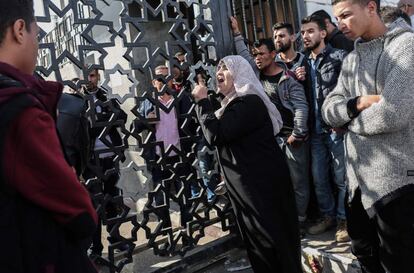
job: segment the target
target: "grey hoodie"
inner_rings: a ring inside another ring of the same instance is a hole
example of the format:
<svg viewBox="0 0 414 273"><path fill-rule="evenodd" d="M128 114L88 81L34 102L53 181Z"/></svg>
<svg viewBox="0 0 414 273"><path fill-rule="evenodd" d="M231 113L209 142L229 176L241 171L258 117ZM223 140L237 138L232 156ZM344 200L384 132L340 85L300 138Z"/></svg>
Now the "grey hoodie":
<svg viewBox="0 0 414 273"><path fill-rule="evenodd" d="M371 218L380 208L396 198L409 191L414 191L414 129L414 35L410 27L401 19L390 25L387 33L382 37L366 42L360 39L356 41L354 50L344 60L341 74L336 87L326 98L322 108L322 115L326 123L334 127L346 126L349 130L345 136L346 166L346 177L351 199L355 191L359 186L362 196L362 204ZM349 100L358 96L377 94L383 96L379 102L364 110L352 120L347 113L347 104Z"/></svg>
<svg viewBox="0 0 414 273"><path fill-rule="evenodd" d="M284 107L292 112L294 116L294 128L292 128L292 135L301 138L305 137L308 133L308 118L309 108L305 93L303 86L287 73L288 69L284 62L280 61L276 63L284 69L285 73L279 81L277 91L278 91L278 95ZM257 77L260 79L260 71L257 67L254 59L244 43L244 38L240 35L234 38L236 50L237 54L246 59L250 64L255 72ZM261 81L266 92L273 101L272 95L275 89L267 82Z"/></svg>

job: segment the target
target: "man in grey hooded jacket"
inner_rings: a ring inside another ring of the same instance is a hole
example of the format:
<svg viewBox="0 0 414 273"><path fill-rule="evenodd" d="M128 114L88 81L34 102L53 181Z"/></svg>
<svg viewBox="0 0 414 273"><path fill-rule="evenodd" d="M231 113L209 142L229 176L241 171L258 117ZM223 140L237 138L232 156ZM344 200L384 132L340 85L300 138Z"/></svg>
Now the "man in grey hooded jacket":
<svg viewBox="0 0 414 273"><path fill-rule="evenodd" d="M326 98L322 108L322 114L325 121L333 127L346 127L348 131L345 138L346 160L346 174L349 191L349 196L347 209L348 231L352 241L352 250L359 261L364 272L373 272L377 273L412 272L412 262L414 258L414 89L414 35L408 25L400 18L387 28L378 15L378 2L373 0L333 0L335 15L338 19L340 28L347 37L356 40L355 49L344 61L341 75L334 91Z"/></svg>
<svg viewBox="0 0 414 273"><path fill-rule="evenodd" d="M308 105L303 86L294 79L294 74L291 76L286 64L282 62L275 62L276 52L274 44L271 39L262 39L256 42L253 47L253 57L249 52L239 31L236 19L232 17L231 22L237 54L243 57L249 62L270 98L277 108L281 115L283 122L283 126L276 138L279 145L285 154L294 187L299 219L300 223L304 223L309 199L309 145L307 140L308 136Z"/></svg>

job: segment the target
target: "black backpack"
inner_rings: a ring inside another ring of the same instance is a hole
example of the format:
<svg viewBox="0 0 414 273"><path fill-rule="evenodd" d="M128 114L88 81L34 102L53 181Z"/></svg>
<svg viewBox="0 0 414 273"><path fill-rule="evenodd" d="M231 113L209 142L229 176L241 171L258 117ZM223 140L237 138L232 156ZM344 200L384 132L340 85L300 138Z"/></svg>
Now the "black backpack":
<svg viewBox="0 0 414 273"><path fill-rule="evenodd" d="M85 99L81 95L73 94L63 93L58 103L57 129L59 134L61 143L68 163L75 168L78 176L82 174L86 167L90 158L90 146L89 123L86 116L87 104Z"/></svg>

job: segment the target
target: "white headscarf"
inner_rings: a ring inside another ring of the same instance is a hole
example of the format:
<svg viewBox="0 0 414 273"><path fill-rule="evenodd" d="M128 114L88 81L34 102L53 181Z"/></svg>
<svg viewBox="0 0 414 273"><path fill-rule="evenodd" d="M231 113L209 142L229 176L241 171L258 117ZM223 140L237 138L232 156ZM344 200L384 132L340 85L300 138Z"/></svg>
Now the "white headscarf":
<svg viewBox="0 0 414 273"><path fill-rule="evenodd" d="M242 57L237 55L236 55L233 55L225 57L221 60L226 66L233 78L235 90L236 91L229 94L225 97L221 103L222 107L215 112L215 115L219 118L221 117L224 111L227 106L234 98L252 94L259 96L262 100L267 108L270 117L272 122L273 127L274 135L278 134L283 124L280 113L275 106L270 100L268 96L265 92L261 83L255 74L252 68L248 62Z"/></svg>

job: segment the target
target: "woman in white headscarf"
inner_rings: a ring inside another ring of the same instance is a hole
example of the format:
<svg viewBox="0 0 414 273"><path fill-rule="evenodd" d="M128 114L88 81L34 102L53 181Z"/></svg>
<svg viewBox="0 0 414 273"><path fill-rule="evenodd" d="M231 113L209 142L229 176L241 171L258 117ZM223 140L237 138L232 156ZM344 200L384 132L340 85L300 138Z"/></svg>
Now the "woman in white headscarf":
<svg viewBox="0 0 414 273"><path fill-rule="evenodd" d="M207 89L202 86L196 86L193 91L193 95L197 103L197 113L205 136L208 142L217 147L222 168L231 202L235 213L239 228L251 261L252 267L255 272L269 272L297 273L302 272L300 260L300 245L295 198L287 165L282 152L276 142L275 136L279 131L282 125L280 114L271 102L248 62L239 56L229 56L222 59L219 64L216 75L218 92L225 96L221 104L221 108L215 111L207 97Z"/></svg>

